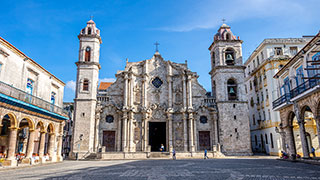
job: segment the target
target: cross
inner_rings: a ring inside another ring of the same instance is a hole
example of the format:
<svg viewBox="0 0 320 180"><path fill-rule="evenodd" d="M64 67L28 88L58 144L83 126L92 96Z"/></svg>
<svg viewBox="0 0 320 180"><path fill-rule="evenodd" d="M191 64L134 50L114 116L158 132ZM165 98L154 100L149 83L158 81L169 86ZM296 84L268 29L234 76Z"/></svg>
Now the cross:
<svg viewBox="0 0 320 180"><path fill-rule="evenodd" d="M225 24L226 20L224 17L222 20L223 24Z"/></svg>
<svg viewBox="0 0 320 180"><path fill-rule="evenodd" d="M90 17L91 21L92 20L94 16L92 14Z"/></svg>
<svg viewBox="0 0 320 180"><path fill-rule="evenodd" d="M156 52L158 52L158 45L161 45L157 42L153 44L156 46Z"/></svg>

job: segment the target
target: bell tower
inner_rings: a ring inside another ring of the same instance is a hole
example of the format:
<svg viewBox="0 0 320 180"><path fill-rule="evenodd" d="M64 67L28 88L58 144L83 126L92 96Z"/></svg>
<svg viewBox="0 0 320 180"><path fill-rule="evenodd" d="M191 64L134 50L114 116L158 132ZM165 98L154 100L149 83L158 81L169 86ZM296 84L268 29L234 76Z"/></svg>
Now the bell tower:
<svg viewBox="0 0 320 180"><path fill-rule="evenodd" d="M76 90L74 102L74 119L73 140L72 153L77 154L79 159L84 158L83 156L87 154L88 155L92 152L96 152L95 135L95 115L97 99L97 89L99 77L99 73L100 67L99 60L100 44L102 43L99 30L93 20L89 20L86 27L82 29L78 36L80 43L79 54L79 58L76 63L77 67L77 71Z"/></svg>
<svg viewBox="0 0 320 180"><path fill-rule="evenodd" d="M210 71L212 87L212 95L215 97L218 109L219 120L218 136L221 152L227 155L248 155L252 154L251 149L250 132L248 112L248 104L245 91L244 82L245 67L242 61L242 48L241 46L243 41L232 33L231 29L228 25L223 24L215 35L214 40L209 49L211 57L211 71Z"/></svg>

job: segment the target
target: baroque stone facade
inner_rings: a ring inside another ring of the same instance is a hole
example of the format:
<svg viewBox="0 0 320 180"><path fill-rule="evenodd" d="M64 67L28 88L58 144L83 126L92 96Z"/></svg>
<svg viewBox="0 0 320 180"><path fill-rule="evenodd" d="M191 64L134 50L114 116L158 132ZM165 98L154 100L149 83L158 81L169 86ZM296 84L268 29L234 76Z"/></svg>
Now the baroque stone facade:
<svg viewBox="0 0 320 180"><path fill-rule="evenodd" d="M244 155L251 154L250 145L249 124L246 112L242 110L248 107L244 96L243 82L234 88L239 99L223 100L219 98L218 107L215 101L215 96L211 96L197 81L198 75L190 70L186 63L175 63L164 59L157 50L151 59L135 62L127 62L124 70L116 72L116 81L105 90L100 88L97 93L97 88L99 64L99 46L101 42L99 32L96 28L94 23L91 19L79 36L80 42L80 57L77 63L78 68L77 85L75 104L75 124L73 146L73 152L79 154L81 158L97 155L102 158L122 158L149 157L150 152L163 151L171 153L173 149L178 153L187 156L193 156L206 149L218 156L222 153L229 155L233 154ZM225 76L243 80L243 65L229 67L225 64L220 66L222 73L215 69L211 72L216 75L216 81L222 83L219 91L213 93L220 93L222 98L227 96L227 80ZM226 43L226 46L238 46L238 62L242 65L241 50L241 45L220 40L220 44ZM237 114L239 119L235 120L233 114ZM85 44L84 41L93 43Z"/></svg>

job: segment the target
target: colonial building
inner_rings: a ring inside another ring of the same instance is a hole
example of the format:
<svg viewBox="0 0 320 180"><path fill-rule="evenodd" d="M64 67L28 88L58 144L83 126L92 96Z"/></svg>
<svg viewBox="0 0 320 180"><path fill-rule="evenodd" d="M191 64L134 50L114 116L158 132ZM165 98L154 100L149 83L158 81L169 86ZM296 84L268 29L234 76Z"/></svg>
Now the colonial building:
<svg viewBox="0 0 320 180"><path fill-rule="evenodd" d="M218 32L214 37L214 41L209 49L213 56L211 76L214 82L213 94L219 96L212 96L197 82L198 75L187 67L187 63L177 63L164 59L158 51L149 59L136 62L127 62L124 70L116 72L116 81L111 84L104 83L98 88L98 76L100 68L99 59L99 52L101 41L100 33L91 19L78 37L80 41L79 61L76 63L78 68L75 104L75 121L73 141L73 152L79 154L79 158L84 158L95 153L100 158L145 158L153 155L163 146L165 152L172 152L173 148L177 152L177 156L196 156L201 154L197 153L206 149L210 151L210 155L251 155L250 144L249 123L247 115L247 103L244 90L244 67L242 63L242 56L241 41L234 36L227 25L222 25Z"/></svg>
<svg viewBox="0 0 320 180"><path fill-rule="evenodd" d="M64 121L67 117L62 108L64 87L64 83L33 60L27 56L7 41L0 37L0 152L1 156L5 156L5 160L4 165L16 165L18 157L20 162L29 164L33 157L39 157L32 159L39 162L56 161L62 161L61 154L62 140Z"/></svg>
<svg viewBox="0 0 320 180"><path fill-rule="evenodd" d="M281 144L280 135L275 132L275 128L280 124L280 115L278 111L273 111L271 103L279 97L277 92L278 84L276 80L273 77L289 60L292 57L297 54L297 52L311 39L303 38L274 38L272 39L265 39L253 52L245 63L246 69L246 80L245 87L249 102L249 114L251 133L251 143L253 152L260 152L272 155L279 155L281 148Z"/></svg>
<svg viewBox="0 0 320 180"><path fill-rule="evenodd" d="M280 134L282 138L282 149L293 157L297 154L307 158L309 157L313 147L316 151L316 155L319 156L320 154L319 144L320 140L320 106L319 79L320 69L319 65L320 59L320 33L319 33L309 42L280 70L274 76L278 81L279 87L277 91L279 98L273 101L273 109L280 112L281 122L277 130Z"/></svg>

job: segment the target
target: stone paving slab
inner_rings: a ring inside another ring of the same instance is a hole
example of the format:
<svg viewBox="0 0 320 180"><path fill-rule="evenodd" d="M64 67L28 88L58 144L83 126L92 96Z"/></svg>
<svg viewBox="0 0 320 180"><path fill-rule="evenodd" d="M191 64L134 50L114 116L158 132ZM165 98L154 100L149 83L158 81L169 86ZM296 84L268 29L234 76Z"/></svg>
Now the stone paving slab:
<svg viewBox="0 0 320 180"><path fill-rule="evenodd" d="M199 159L185 159L183 160L129 160L107 161L66 161L62 163L18 169L9 169L5 171L0 171L0 179L69 179L73 180L86 179L94 179L123 180L131 179L154 180L183 180L204 179L241 180L260 179L267 180L282 179L286 180L301 179L320 179L320 166L301 163L295 163L284 161L279 161L272 159L211 159L207 160Z"/></svg>

